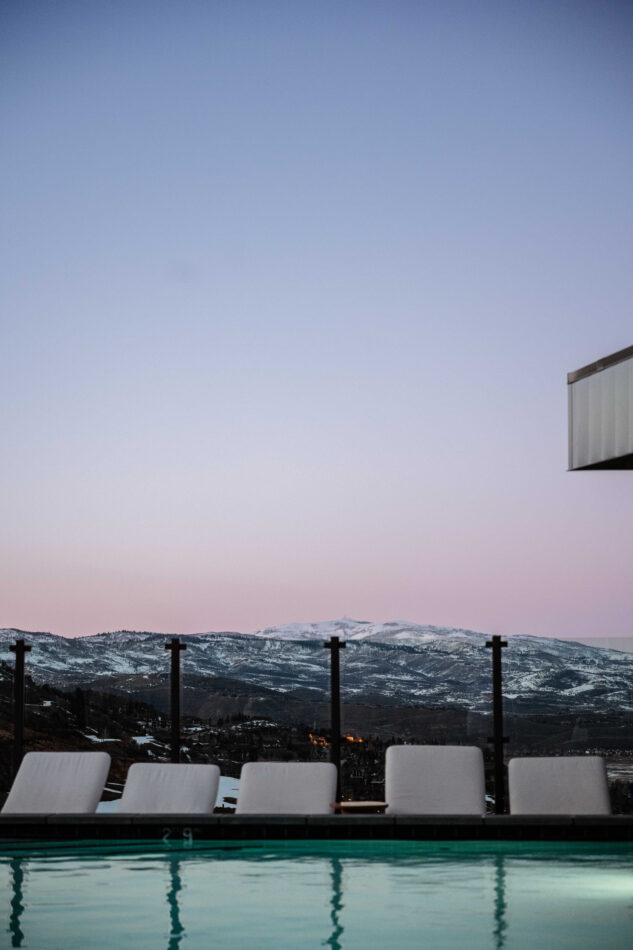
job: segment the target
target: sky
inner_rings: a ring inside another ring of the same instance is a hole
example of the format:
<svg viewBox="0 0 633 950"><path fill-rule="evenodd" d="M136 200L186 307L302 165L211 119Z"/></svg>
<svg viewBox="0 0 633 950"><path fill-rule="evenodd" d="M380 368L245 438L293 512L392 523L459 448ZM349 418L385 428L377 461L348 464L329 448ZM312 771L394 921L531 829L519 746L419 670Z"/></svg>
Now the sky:
<svg viewBox="0 0 633 950"><path fill-rule="evenodd" d="M6 0L0 7L1 251L0 425L2 435L0 625L73 636L123 629L187 633L215 630L252 631L279 623L330 619L403 620L499 633L566 637L631 635L633 612L633 480L629 472L567 472L567 373L633 343L633 9L629 3L495 0L284 2Z"/></svg>

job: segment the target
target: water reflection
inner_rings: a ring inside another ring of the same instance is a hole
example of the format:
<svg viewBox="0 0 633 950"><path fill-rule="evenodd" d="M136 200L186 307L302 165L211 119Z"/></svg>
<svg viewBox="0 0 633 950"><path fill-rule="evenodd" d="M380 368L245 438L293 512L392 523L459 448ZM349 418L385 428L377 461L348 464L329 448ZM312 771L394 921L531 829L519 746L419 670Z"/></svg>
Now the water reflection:
<svg viewBox="0 0 633 950"><path fill-rule="evenodd" d="M12 888L11 911L9 925L9 930L11 934L11 947L21 947L24 939L24 934L21 928L21 920L24 909L23 896L23 882L24 878L23 859L18 856L10 861L12 880Z"/></svg>
<svg viewBox="0 0 633 950"><path fill-rule="evenodd" d="M342 950L342 945L340 939L343 933L344 929L340 922L339 916L343 906L342 899L342 861L334 856L331 860L331 872L332 896L330 901L331 909L330 916L332 928L332 932L329 938L322 945L332 947L332 950Z"/></svg>
<svg viewBox="0 0 633 950"><path fill-rule="evenodd" d="M181 942L186 935L184 926L181 920L180 912L179 895L183 888L181 873L182 858L176 853L167 855L169 870L169 888L167 892L167 902L169 907L170 929L167 950L179 950ZM340 914L344 905L342 899L342 878L343 864L340 858L333 856L330 860L331 869L330 873L331 887L330 910L331 933L328 939L323 941L322 945L328 947L332 950L342 950L341 939L344 929L340 921ZM12 905L16 901L15 896Z"/></svg>
<svg viewBox="0 0 633 950"><path fill-rule="evenodd" d="M170 885L167 895L167 901L169 906L170 926L170 932L167 950L178 950L184 935L184 927L180 918L180 908L178 900L178 895L182 888L182 881L180 872L181 858L176 854L172 854L168 856L170 879Z"/></svg>
<svg viewBox="0 0 633 950"><path fill-rule="evenodd" d="M496 855L494 860L495 866L494 911L495 927L493 933L495 944L495 950L500 950L504 947L505 943L507 927L507 923L505 915L507 907L505 895L505 877L506 873L504 863L504 855Z"/></svg>
<svg viewBox="0 0 633 950"><path fill-rule="evenodd" d="M342 924L343 898L343 869L346 855L328 856L323 855L324 870L329 871L328 904L328 918L321 919L323 930L328 925L329 936L321 941L321 945L336 950L343 950L345 929ZM187 933L182 919L181 896L183 889L183 864L191 856L176 852L166 854L168 877L166 895L169 918L167 950L184 950ZM504 950L508 939L506 887L506 876L508 872L505 854L495 854L482 859L487 863L491 858L493 875L490 896L492 915L492 939L489 945L496 950ZM23 947L27 943L22 926L25 909L24 884L29 864L29 857L13 857L10 862L12 893L10 905L9 933L12 947ZM405 862L400 854L395 858L381 851L379 854L364 853L364 862L378 861L383 864L393 863L401 867ZM249 861L258 859L251 851L238 856ZM287 861L288 855L285 851L272 856ZM420 856L411 854L410 860L413 865L420 861ZM221 855L234 860L236 848L230 847L231 855Z"/></svg>

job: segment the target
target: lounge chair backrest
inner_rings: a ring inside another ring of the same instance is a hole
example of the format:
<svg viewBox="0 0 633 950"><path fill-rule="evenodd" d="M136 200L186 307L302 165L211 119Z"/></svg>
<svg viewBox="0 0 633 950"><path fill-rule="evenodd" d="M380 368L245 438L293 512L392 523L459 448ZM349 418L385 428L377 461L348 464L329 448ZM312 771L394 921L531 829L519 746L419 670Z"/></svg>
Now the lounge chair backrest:
<svg viewBox="0 0 633 950"><path fill-rule="evenodd" d="M104 788L110 765L110 757L106 752L30 752L25 755L2 810L2 814L94 814Z"/></svg>
<svg viewBox="0 0 633 950"><path fill-rule="evenodd" d="M555 757L523 757L510 759L508 770L510 808L511 814L584 815L607 815L611 813L610 801L604 760L599 756L559 756Z"/></svg>
<svg viewBox="0 0 633 950"><path fill-rule="evenodd" d="M130 766L117 814L174 814L205 815L212 814L216 802L220 773L219 766L206 764L170 763L135 763Z"/></svg>
<svg viewBox="0 0 633 950"><path fill-rule="evenodd" d="M332 763L306 763L258 762L245 764L242 769L236 811L240 814L332 814L331 804L335 801L337 772Z"/></svg>
<svg viewBox="0 0 633 950"><path fill-rule="evenodd" d="M485 811L485 787L483 755L480 748L462 746L408 745L389 746L386 753L385 782L385 799L388 804L387 813L392 815L403 814L426 814L483 815Z"/></svg>

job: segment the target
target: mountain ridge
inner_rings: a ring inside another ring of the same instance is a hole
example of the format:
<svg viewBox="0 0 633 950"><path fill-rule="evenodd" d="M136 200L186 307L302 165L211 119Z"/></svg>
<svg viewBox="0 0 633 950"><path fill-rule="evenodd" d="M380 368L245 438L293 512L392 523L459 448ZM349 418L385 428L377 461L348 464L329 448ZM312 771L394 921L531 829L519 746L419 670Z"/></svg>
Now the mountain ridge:
<svg viewBox="0 0 633 950"><path fill-rule="evenodd" d="M481 641L490 639L490 634L465 628L416 623L402 620L381 622L360 620L345 617L334 620L305 622L295 622L262 628L252 632L232 631L201 631L184 634L175 632L141 631L126 629L70 637L45 631L27 631L12 627L0 628L0 641L7 636L58 638L68 641L103 641L136 637L162 637L167 640L177 636L182 639L212 637L258 638L300 641L326 639L334 635L347 640L368 640L378 642L388 642L419 643L440 637L466 637ZM593 647L599 649L618 649L607 645L615 640L626 640L627 638L604 638L604 645L599 642L601 638L584 638L572 639L521 634L509 636L511 640L532 640L539 643L552 641Z"/></svg>
<svg viewBox="0 0 633 950"><path fill-rule="evenodd" d="M329 655L322 645L329 636L339 635L347 644L340 663L345 701L369 705L394 705L486 711L490 706L490 651L484 647L489 637L475 631L407 624L399 621L380 624L346 619L268 628L254 634L212 632L180 636L187 649L180 657L185 688L188 674L214 679L225 677L303 700L326 701L329 689ZM633 710L633 655L550 638L517 636L508 638L508 648L503 651L504 704L509 712L557 713L562 711ZM0 648L9 660L8 644L18 636L31 642L32 650L27 656L27 669L35 680L67 689L89 684L91 688L120 678L125 691L143 688L166 677L170 660L164 647L173 634L121 631L76 638L6 628L0 631Z"/></svg>

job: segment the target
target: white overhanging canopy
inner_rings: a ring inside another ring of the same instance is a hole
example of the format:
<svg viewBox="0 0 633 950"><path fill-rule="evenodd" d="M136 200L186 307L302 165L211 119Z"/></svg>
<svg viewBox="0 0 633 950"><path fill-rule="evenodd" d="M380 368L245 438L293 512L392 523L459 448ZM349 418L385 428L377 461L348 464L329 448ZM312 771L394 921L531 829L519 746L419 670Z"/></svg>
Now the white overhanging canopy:
<svg viewBox="0 0 633 950"><path fill-rule="evenodd" d="M633 350L632 346L568 374L569 466L569 470L614 469L633 469Z"/></svg>

